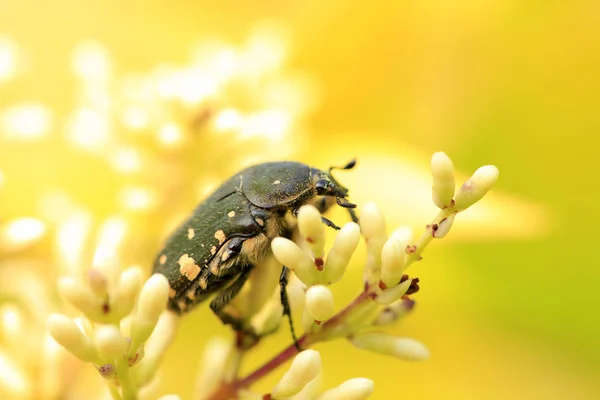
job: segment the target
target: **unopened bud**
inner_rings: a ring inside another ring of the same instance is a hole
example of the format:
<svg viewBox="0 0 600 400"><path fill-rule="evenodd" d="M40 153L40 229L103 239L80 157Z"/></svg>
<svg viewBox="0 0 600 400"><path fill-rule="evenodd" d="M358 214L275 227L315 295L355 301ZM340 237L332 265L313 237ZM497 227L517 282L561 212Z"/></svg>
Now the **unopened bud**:
<svg viewBox="0 0 600 400"><path fill-rule="evenodd" d="M408 279L395 286L388 289L384 289L376 298L375 301L379 304L388 305L400 299L409 289L413 279Z"/></svg>
<svg viewBox="0 0 600 400"><path fill-rule="evenodd" d="M58 281L58 291L63 298L81 311L91 320L101 322L105 319L102 302L94 296L94 294L85 285L73 278L69 277L61 277Z"/></svg>
<svg viewBox="0 0 600 400"><path fill-rule="evenodd" d="M363 400L368 398L374 391L374 384L372 380L365 378L354 378L344 382L336 388L328 390L316 398L318 400Z"/></svg>
<svg viewBox="0 0 600 400"><path fill-rule="evenodd" d="M99 298L105 300L108 294L108 282L102 271L96 268L93 268L89 270L87 275L88 283L94 294Z"/></svg>
<svg viewBox="0 0 600 400"><path fill-rule="evenodd" d="M130 314L135 304L135 301L140 291L142 284L143 274L141 268L137 267L129 267L123 271L120 275L119 281L116 288L113 302L114 306L115 312L121 319L129 314Z"/></svg>
<svg viewBox="0 0 600 400"><path fill-rule="evenodd" d="M384 218L378 206L374 203L366 203L362 210L360 222L361 231L364 237L368 252L368 256L365 268L365 280L372 282L377 282L380 278L381 251L387 238Z"/></svg>
<svg viewBox="0 0 600 400"><path fill-rule="evenodd" d="M358 245L360 238L360 228L357 223L350 222L343 226L336 236L334 243L325 260L324 274L324 282L330 284L339 281L343 276L352 256Z"/></svg>
<svg viewBox="0 0 600 400"><path fill-rule="evenodd" d="M154 329L161 313L165 310L168 297L169 286L167 278L161 274L153 274L146 282L142 288L138 301L135 315L131 327L131 334L132 342L136 344L130 349L130 353L136 350L136 346L146 341Z"/></svg>
<svg viewBox="0 0 600 400"><path fill-rule="evenodd" d="M314 350L305 350L298 354L294 359L291 366L273 390L271 394L273 399L283 399L294 395L298 393L311 381L317 376L321 368L321 358L318 352Z"/></svg>
<svg viewBox="0 0 600 400"><path fill-rule="evenodd" d="M380 354L393 356L406 361L420 361L429 358L429 352L425 346L419 342L413 339L395 337L390 335L379 333L364 333L352 337L350 340L355 347Z"/></svg>
<svg viewBox="0 0 600 400"><path fill-rule="evenodd" d="M373 321L373 325L378 326L383 326L391 324L395 322L405 315L409 313L414 307L416 301L409 299L401 299L392 303L379 312Z"/></svg>
<svg viewBox="0 0 600 400"><path fill-rule="evenodd" d="M315 321L325 321L332 317L335 313L333 296L330 290L326 286L320 285L316 285L308 288L306 295L306 306L308 311Z"/></svg>
<svg viewBox="0 0 600 400"><path fill-rule="evenodd" d="M96 330L95 339L96 344L101 357L105 360L114 360L123 358L129 346L129 342L115 326L109 325L101 326Z"/></svg>
<svg viewBox="0 0 600 400"><path fill-rule="evenodd" d="M406 250L407 242L402 242L392 238L387 240L383 247L381 257L382 261L381 274L381 280L387 288L391 288L397 285L402 277L405 268Z"/></svg>
<svg viewBox="0 0 600 400"><path fill-rule="evenodd" d="M325 236L325 226L322 221L322 217L319 211L313 205L303 205L298 212L298 227L300 234L304 237L310 248L316 258L321 258L324 256Z"/></svg>
<svg viewBox="0 0 600 400"><path fill-rule="evenodd" d="M319 272L314 263L314 260L305 252L301 249L292 241L281 237L275 237L270 244L274 255L280 263L293 270L296 276L305 284L309 286L317 282Z"/></svg>
<svg viewBox="0 0 600 400"><path fill-rule="evenodd" d="M455 191L454 167L450 158L444 152L437 152L433 154L431 161L431 169L433 178L432 193L433 202L441 209L445 208L451 204Z"/></svg>
<svg viewBox="0 0 600 400"><path fill-rule="evenodd" d="M461 186L455 197L454 210L458 212L466 209L481 199L488 192L498 179L499 172L496 166L489 165L478 168L473 175Z"/></svg>
<svg viewBox="0 0 600 400"><path fill-rule="evenodd" d="M75 356L83 361L90 362L96 362L98 358L95 348L91 340L83 334L83 333L77 326L74 321L64 315L56 314L51 314L48 319L47 323L48 329L53 338Z"/></svg>

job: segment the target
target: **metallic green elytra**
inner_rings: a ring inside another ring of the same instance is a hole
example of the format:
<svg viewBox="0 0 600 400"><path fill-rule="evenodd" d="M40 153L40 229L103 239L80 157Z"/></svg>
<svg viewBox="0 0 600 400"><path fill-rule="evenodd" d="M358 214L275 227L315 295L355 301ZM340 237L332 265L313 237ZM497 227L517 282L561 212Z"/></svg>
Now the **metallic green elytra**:
<svg viewBox="0 0 600 400"><path fill-rule="evenodd" d="M166 275L171 286L168 308L180 314L190 311L193 307L215 294L210 306L224 323L231 324L237 331L247 331L242 322L223 311L224 307L238 294L253 268L261 264L270 251L270 241L277 236L291 237L292 230L286 222L286 214L290 213L295 216L302 205L313 204L323 213L336 201L338 205L348 209L353 220L358 220L353 210L355 205L346 201L348 190L339 184L331 174L332 169L351 169L356 164L353 160L343 167L332 167L326 172L298 162L268 162L249 167L232 176L196 208L191 216L175 230L159 253L154 264L154 271ZM285 289L289 272L284 265L281 277L281 299L285 314L291 317ZM323 222L328 226L339 229L333 222L323 217Z"/></svg>

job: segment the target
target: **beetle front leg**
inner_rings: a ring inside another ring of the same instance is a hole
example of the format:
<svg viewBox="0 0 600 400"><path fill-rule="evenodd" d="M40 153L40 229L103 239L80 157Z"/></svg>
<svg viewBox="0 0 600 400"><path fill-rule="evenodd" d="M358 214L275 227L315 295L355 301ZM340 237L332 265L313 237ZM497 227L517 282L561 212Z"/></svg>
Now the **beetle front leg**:
<svg viewBox="0 0 600 400"><path fill-rule="evenodd" d="M283 266L279 281L280 287L280 298L283 309L283 315L288 317L291 332L295 347L299 352L302 351L298 343L294 328L290 305L286 290L289 280L290 269L284 266Z"/></svg>

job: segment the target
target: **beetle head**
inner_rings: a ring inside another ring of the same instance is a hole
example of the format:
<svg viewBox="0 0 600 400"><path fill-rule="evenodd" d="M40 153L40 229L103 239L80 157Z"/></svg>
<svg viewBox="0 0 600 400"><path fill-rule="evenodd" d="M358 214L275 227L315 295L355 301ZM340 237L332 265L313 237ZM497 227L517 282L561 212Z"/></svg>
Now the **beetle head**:
<svg viewBox="0 0 600 400"><path fill-rule="evenodd" d="M338 183L331 173L333 170L338 169L345 170L352 169L356 164L356 160L354 159L341 167L331 166L327 172L322 172L315 184L315 188L317 196L326 196L335 197L337 204L345 208L356 208L355 204L348 202L345 198L348 194L348 189Z"/></svg>

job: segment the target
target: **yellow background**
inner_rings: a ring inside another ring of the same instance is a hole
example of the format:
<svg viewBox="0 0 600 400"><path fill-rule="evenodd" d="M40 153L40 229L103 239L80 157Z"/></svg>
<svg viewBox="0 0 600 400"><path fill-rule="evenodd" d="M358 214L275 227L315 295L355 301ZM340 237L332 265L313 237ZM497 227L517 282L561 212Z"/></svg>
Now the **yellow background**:
<svg viewBox="0 0 600 400"><path fill-rule="evenodd" d="M393 178L397 170L381 172L378 159L411 158L413 168L427 171L429 154L443 149L465 177L482 164L496 164L501 174L495 191L507 201L489 198L489 223L468 222L467 227L427 250L424 260L410 271L422 279L416 312L392 330L397 334L413 337L430 346L432 360L415 364L360 352L345 342L321 345L325 373L324 387L331 387L353 376L367 376L377 383L374 398L461 399L502 398L591 399L600 395L599 257L596 249L600 216L598 153L600 149L600 4L596 1L289 1L56 1L0 0L0 34L8 35L29 52L23 71L8 92L0 87L0 108L17 101L34 100L50 104L59 113L71 108L74 85L68 62L72 49L82 40L93 39L107 46L119 71L145 70L161 62L186 60L190 46L209 34L237 44L257 22L270 18L281 22L290 32L289 68L313 75L318 84L320 101L309 119L303 148L292 157L321 167L357 156L360 164L354 176L349 172L339 179L351 187L357 201L372 199L381 203L392 227L412 212L401 198L418 196L407 186L399 188ZM39 187L61 181L101 214L111 212L101 199L105 184L85 176L102 170L98 165L72 169L78 163L56 147L0 147L0 166L7 176L20 177L0 194L0 211L3 219L30 213ZM204 342L214 334L226 332L206 308L184 320L180 336L166 357L163 390L189 398ZM289 341L284 328L251 356L253 366ZM267 391L276 380L277 373L257 389ZM350 273L358 286L359 272ZM143 255L140 259L148 262L154 255ZM347 295L356 289L346 283Z"/></svg>

